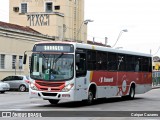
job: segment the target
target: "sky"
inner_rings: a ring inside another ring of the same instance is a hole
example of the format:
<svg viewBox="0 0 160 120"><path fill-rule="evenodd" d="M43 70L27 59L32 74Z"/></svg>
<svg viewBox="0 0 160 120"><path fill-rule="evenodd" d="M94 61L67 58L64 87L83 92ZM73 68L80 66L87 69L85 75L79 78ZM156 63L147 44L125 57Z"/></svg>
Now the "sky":
<svg viewBox="0 0 160 120"><path fill-rule="evenodd" d="M146 53L150 54L151 50L151 54L155 56L155 55L160 56L160 49L159 51L160 45L160 0L85 0L85 20L88 19L94 20L94 22L92 22L88 23L88 40L93 40L93 36L94 37L96 42L100 42L104 43L105 41L105 37L109 38L107 44L111 46L113 46L117 40L120 33L123 29L127 29L129 31L127 32L123 32L114 48L116 48L120 47L120 49L138 52ZM0 21L3 21L8 22L8 16L9 6L8 1L10 0L1 0L0 9Z"/></svg>

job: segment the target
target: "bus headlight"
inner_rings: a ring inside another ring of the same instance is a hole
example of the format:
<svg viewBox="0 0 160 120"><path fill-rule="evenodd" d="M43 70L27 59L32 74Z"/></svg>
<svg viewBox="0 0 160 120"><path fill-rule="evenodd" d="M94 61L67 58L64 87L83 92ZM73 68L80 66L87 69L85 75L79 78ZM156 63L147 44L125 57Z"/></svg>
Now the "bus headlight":
<svg viewBox="0 0 160 120"><path fill-rule="evenodd" d="M70 89L75 85L73 84L69 84L65 86L62 90L62 92L66 92L70 91Z"/></svg>
<svg viewBox="0 0 160 120"><path fill-rule="evenodd" d="M34 90L38 90L34 83L31 83L30 86L31 89Z"/></svg>

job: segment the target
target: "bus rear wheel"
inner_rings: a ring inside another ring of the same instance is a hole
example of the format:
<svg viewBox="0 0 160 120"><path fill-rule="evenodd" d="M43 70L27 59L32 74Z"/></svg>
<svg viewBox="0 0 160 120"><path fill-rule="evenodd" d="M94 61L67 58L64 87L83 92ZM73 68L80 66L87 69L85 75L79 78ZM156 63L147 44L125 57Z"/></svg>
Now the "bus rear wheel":
<svg viewBox="0 0 160 120"><path fill-rule="evenodd" d="M135 96L135 88L132 86L131 86L128 98L131 100L133 100Z"/></svg>
<svg viewBox="0 0 160 120"><path fill-rule="evenodd" d="M57 100L49 99L48 101L52 104L58 104L59 100Z"/></svg>

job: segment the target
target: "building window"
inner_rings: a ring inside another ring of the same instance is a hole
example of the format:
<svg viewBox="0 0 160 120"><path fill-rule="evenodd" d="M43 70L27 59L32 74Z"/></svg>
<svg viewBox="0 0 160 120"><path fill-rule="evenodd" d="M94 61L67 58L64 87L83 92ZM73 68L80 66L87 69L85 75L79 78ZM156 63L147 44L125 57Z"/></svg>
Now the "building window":
<svg viewBox="0 0 160 120"><path fill-rule="evenodd" d="M13 7L13 11L15 12L19 12L19 7Z"/></svg>
<svg viewBox="0 0 160 120"><path fill-rule="evenodd" d="M55 10L60 10L60 6L55 6Z"/></svg>
<svg viewBox="0 0 160 120"><path fill-rule="evenodd" d="M74 3L77 4L77 0L74 0Z"/></svg>
<svg viewBox="0 0 160 120"><path fill-rule="evenodd" d="M16 69L16 58L17 56L16 55L12 55L12 69Z"/></svg>
<svg viewBox="0 0 160 120"><path fill-rule="evenodd" d="M21 13L27 13L27 3L21 3Z"/></svg>
<svg viewBox="0 0 160 120"><path fill-rule="evenodd" d="M23 56L19 56L19 69L22 69L23 67Z"/></svg>
<svg viewBox="0 0 160 120"><path fill-rule="evenodd" d="M6 55L2 54L0 56L0 69L5 69L5 56Z"/></svg>
<svg viewBox="0 0 160 120"><path fill-rule="evenodd" d="M46 12L52 12L53 10L53 6L52 2L47 2L46 5Z"/></svg>
<svg viewBox="0 0 160 120"><path fill-rule="evenodd" d="M31 66L31 56L29 56L29 69Z"/></svg>

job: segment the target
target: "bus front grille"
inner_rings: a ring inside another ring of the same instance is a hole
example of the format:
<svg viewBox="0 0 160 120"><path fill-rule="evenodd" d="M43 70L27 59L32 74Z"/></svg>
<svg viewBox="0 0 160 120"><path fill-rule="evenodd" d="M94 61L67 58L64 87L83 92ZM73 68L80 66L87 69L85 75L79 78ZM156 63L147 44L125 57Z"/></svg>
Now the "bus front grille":
<svg viewBox="0 0 160 120"><path fill-rule="evenodd" d="M36 81L36 85L37 84L41 86L48 87L59 87L65 84L63 83L65 82L57 82L59 83L53 82L46 82L40 81Z"/></svg>
<svg viewBox="0 0 160 120"><path fill-rule="evenodd" d="M45 96L57 96L57 93L46 93L42 92L42 95Z"/></svg>
<svg viewBox="0 0 160 120"><path fill-rule="evenodd" d="M55 91L54 92L56 91L59 92L61 90L59 89L51 88L50 92L51 91ZM48 88L41 88L38 90L47 91L48 91Z"/></svg>

